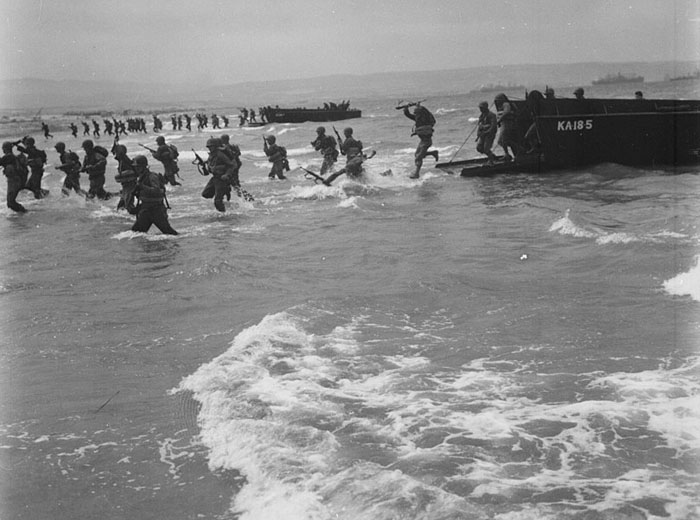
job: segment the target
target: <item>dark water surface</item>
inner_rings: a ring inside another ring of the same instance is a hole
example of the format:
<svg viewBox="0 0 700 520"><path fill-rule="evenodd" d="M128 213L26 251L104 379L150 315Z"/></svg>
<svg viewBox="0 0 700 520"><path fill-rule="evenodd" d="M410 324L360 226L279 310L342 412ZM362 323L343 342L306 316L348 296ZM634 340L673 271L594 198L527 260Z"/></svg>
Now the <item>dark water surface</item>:
<svg viewBox="0 0 700 520"><path fill-rule="evenodd" d="M0 477L3 519L110 518L373 519L690 519L698 517L699 373L698 169L675 172L606 165L548 175L460 179L427 166L421 181L408 180L415 142L408 137L411 124L382 99L367 100L363 119L351 121L357 136L378 153L368 164L368 184L344 181L331 188L313 185L296 169L286 181L270 182L261 148L263 129L229 129L243 150L242 181L256 202L232 201L223 215L198 195L206 180L197 174L189 149L203 150L208 133L190 135L167 131L166 138L179 146L182 186L169 191L171 222L180 236L130 233L131 217L115 211L116 201L94 202L60 196L61 175L47 167L48 198L38 202L21 195L30 213L0 215L1 380ZM443 157L451 157L467 135L476 100L466 96L431 100L440 122L435 142ZM319 167L320 159L309 147L316 124L266 127L289 150L292 165ZM132 157L153 136L125 138ZM116 191L112 162L107 187ZM80 143L56 131L76 150ZM57 158L47 142L50 164Z"/></svg>

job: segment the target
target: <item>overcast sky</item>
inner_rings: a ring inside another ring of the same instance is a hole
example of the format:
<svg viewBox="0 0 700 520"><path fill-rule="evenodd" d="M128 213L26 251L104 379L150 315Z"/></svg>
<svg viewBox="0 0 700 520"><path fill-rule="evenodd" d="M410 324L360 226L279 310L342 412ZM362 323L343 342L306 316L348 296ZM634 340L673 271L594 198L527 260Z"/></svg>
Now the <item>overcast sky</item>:
<svg viewBox="0 0 700 520"><path fill-rule="evenodd" d="M679 60L700 60L700 0L241 0L0 0L3 23L0 52L0 79L35 77L51 79L112 80L159 82L203 81L219 84L247 81L310 77L341 73L360 74L387 71L433 70L504 64Z"/></svg>

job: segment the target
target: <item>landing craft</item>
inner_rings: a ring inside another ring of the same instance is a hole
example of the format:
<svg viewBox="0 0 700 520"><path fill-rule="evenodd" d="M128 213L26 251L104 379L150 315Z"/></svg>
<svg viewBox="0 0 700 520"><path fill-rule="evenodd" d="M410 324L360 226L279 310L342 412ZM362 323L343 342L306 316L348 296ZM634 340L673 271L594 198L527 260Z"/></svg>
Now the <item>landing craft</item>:
<svg viewBox="0 0 700 520"><path fill-rule="evenodd" d="M357 118L361 118L361 110L353 109L334 109L282 108L272 108L267 115L268 121L272 123L300 123L309 121L314 122L323 122L336 121Z"/></svg>
<svg viewBox="0 0 700 520"><path fill-rule="evenodd" d="M632 166L676 166L700 163L700 100L640 99L545 99L538 90L528 93L527 100L513 101L518 112L517 127L521 139L534 123L539 142L534 152L520 155L512 162L498 162L492 167L485 166L486 158L438 163L437 168L466 176L500 173L539 173L545 171L574 168L601 163L615 163Z"/></svg>

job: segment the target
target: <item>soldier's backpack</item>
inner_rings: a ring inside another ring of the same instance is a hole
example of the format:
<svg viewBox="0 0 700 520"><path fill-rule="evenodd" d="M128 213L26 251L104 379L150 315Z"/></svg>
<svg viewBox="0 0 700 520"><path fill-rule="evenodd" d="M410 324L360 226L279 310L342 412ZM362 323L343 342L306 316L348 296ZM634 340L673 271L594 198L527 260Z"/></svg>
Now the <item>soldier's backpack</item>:
<svg viewBox="0 0 700 520"><path fill-rule="evenodd" d="M421 106L421 107L424 111L428 120L428 124L432 126L436 125L436 120L432 113L426 108Z"/></svg>
<svg viewBox="0 0 700 520"><path fill-rule="evenodd" d="M94 151L99 154L105 157L106 159L109 155L109 153L106 148L103 147L99 145L95 145L94 147Z"/></svg>
<svg viewBox="0 0 700 520"><path fill-rule="evenodd" d="M169 149L170 149L171 156L175 161L179 156L179 152L177 148L174 144L168 144Z"/></svg>

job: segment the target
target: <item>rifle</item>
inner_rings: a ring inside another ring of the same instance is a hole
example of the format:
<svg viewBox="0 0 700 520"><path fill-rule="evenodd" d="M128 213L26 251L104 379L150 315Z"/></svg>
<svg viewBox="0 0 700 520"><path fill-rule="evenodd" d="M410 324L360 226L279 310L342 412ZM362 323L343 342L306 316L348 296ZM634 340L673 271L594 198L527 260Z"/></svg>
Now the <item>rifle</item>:
<svg viewBox="0 0 700 520"><path fill-rule="evenodd" d="M304 170L305 174L304 173L304 177L308 179L313 180L315 184L322 183L326 185L328 185L326 179L312 171L309 170L303 167L299 166L300 169Z"/></svg>
<svg viewBox="0 0 700 520"><path fill-rule="evenodd" d="M336 135L338 140L338 144L340 152L344 154L343 149L343 141L339 133L335 127L334 125L333 127L334 132Z"/></svg>
<svg viewBox="0 0 700 520"><path fill-rule="evenodd" d="M192 150L195 157L194 161L191 163L196 165L199 172L202 176L206 176L210 174L206 163L198 153L193 149Z"/></svg>
<svg viewBox="0 0 700 520"><path fill-rule="evenodd" d="M423 102L427 100L425 99L422 100L413 102L405 102L402 100L400 100L395 108L397 110L399 110L413 106L419 105Z"/></svg>
<svg viewBox="0 0 700 520"><path fill-rule="evenodd" d="M117 145L119 145L119 132L117 131L113 141L113 145L111 149L111 151L114 155L115 150Z"/></svg>
<svg viewBox="0 0 700 520"><path fill-rule="evenodd" d="M144 145L139 143L139 147L140 146L144 148L152 153L156 153L157 151Z"/></svg>

